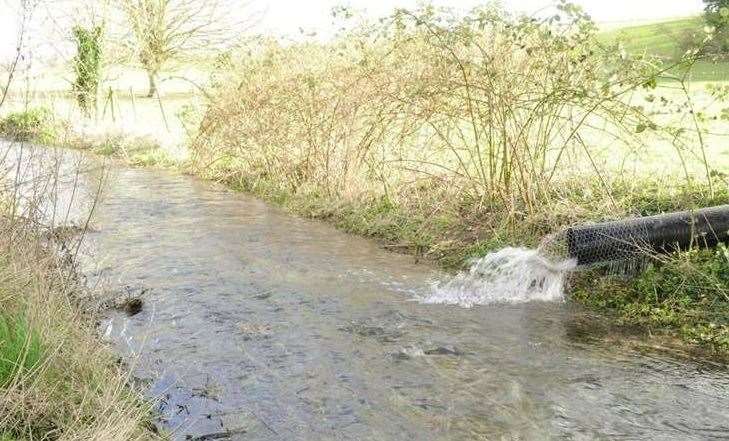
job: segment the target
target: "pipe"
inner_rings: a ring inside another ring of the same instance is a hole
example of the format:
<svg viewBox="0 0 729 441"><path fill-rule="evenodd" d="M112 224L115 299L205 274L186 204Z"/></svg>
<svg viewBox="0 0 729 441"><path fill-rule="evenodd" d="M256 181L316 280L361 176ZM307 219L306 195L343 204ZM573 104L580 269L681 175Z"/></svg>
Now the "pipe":
<svg viewBox="0 0 729 441"><path fill-rule="evenodd" d="M628 259L648 254L664 254L695 246L712 248L723 242L729 242L729 204L698 210L664 214L646 217L572 227L566 230L568 252L570 257L577 260L578 266L582 266Z"/></svg>

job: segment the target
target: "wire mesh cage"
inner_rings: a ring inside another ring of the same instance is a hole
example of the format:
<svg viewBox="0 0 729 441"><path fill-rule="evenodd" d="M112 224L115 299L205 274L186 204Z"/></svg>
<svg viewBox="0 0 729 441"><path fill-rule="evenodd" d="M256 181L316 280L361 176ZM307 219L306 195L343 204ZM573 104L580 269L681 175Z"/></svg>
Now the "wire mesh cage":
<svg viewBox="0 0 729 441"><path fill-rule="evenodd" d="M601 223L583 225L571 227L550 238L543 247L547 254L575 259L578 266L588 266L638 260L651 255L669 253L693 247L711 248L720 243L729 241L729 204L709 208Z"/></svg>

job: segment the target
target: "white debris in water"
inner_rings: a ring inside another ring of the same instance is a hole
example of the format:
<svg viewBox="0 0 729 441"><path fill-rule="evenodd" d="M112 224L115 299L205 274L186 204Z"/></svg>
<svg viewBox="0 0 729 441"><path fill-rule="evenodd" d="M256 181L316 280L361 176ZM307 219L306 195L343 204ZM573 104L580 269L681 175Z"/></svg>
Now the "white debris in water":
<svg viewBox="0 0 729 441"><path fill-rule="evenodd" d="M572 259L555 263L540 254L538 250L519 248L505 248L474 261L469 271L460 273L447 282L434 284L429 295L418 298L424 304L452 304L469 308L474 306L499 303L514 304L536 301L557 301L563 299L563 290L564 278L567 272L575 268L576 264Z"/></svg>

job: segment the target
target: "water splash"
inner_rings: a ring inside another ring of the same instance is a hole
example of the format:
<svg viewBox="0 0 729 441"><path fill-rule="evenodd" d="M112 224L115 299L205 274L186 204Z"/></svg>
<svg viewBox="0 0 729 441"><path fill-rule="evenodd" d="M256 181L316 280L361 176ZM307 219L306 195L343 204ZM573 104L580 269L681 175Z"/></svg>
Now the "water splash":
<svg viewBox="0 0 729 441"><path fill-rule="evenodd" d="M555 301L563 299L564 276L577 265L573 260L552 261L537 250L520 248L505 248L474 261L469 271L460 273L447 282L435 284L429 294L418 299L424 304L452 304L470 308L476 305L503 303L515 304L533 301Z"/></svg>

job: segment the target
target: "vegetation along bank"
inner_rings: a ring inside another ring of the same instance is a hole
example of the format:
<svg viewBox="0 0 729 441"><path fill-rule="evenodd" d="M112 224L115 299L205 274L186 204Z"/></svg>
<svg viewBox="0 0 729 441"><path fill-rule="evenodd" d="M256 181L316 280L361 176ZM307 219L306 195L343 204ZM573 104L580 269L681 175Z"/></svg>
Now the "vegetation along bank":
<svg viewBox="0 0 729 441"><path fill-rule="evenodd" d="M0 441L41 440L84 440L117 441L158 439L150 429L151 406L143 401L130 384L129 373L117 363L117 357L98 340L92 316L81 307L89 293L65 258L59 256L52 240L29 221L4 215L0 223L0 343Z"/></svg>

